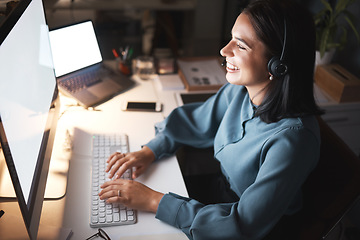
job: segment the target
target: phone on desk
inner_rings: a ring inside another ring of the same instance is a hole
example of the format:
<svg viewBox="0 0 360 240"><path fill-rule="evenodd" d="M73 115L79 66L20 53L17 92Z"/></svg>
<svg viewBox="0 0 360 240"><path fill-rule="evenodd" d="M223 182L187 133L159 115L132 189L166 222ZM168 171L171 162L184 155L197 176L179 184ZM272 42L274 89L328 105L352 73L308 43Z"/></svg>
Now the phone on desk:
<svg viewBox="0 0 360 240"><path fill-rule="evenodd" d="M121 108L124 111L140 111L157 112L161 112L162 110L162 104L159 102L138 102L130 101L126 101L122 103Z"/></svg>

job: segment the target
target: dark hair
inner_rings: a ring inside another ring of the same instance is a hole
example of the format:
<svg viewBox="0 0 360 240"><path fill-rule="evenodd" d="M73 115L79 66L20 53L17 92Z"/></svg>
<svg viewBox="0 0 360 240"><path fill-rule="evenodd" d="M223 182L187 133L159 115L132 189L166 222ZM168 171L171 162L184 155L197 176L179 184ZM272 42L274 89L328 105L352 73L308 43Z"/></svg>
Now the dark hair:
<svg viewBox="0 0 360 240"><path fill-rule="evenodd" d="M312 15L303 7L295 2L287 0L255 0L250 2L243 11L249 18L260 41L264 43L267 49L267 53L265 57L269 60L274 56L280 57L283 47L284 42L285 22L286 20L286 45L283 60L288 65L288 70L287 74L281 77L275 78L269 83L266 95L263 101L257 108L255 115L260 117L262 121L269 123L278 121L284 118L291 117L298 117L311 114L321 114L322 112L315 103L313 88L313 81L315 57L315 29Z"/></svg>

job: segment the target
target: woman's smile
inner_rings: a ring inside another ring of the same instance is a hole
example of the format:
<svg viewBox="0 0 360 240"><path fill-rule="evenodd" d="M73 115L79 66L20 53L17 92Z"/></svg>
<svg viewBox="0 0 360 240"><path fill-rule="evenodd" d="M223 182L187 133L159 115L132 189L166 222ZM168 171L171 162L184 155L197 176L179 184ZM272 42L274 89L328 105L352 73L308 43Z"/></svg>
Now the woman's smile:
<svg viewBox="0 0 360 240"><path fill-rule="evenodd" d="M240 70L240 68L228 62L227 61L226 68L227 72L232 73Z"/></svg>

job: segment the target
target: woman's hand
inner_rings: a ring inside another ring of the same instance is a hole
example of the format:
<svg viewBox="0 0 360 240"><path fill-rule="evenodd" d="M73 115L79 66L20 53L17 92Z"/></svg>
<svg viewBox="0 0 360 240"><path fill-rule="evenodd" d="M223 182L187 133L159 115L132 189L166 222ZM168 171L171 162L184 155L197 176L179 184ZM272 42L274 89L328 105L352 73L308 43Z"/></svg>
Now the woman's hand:
<svg viewBox="0 0 360 240"><path fill-rule="evenodd" d="M119 152L114 153L109 157L107 161L108 165L105 171L109 173L109 177L111 180L115 175L115 179L120 178L126 170L135 167L135 171L133 173L132 178L134 179L140 176L155 159L155 156L151 150L145 145L141 150L124 154Z"/></svg>
<svg viewBox="0 0 360 240"><path fill-rule="evenodd" d="M119 179L115 179L105 183L101 186L102 190L99 194L100 199L104 200L105 198L107 203L119 203L134 209L156 213L160 201L164 194L157 192L142 184L136 181L131 180Z"/></svg>

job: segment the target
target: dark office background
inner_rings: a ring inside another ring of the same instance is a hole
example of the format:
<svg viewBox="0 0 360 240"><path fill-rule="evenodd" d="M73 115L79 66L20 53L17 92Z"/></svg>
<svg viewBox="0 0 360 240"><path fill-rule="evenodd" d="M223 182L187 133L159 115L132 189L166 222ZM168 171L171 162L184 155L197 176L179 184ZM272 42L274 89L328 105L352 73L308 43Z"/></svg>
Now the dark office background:
<svg viewBox="0 0 360 240"><path fill-rule="evenodd" d="M135 55L145 53L150 46L150 54L156 48L168 48L171 50L177 49L177 53L181 56L199 56L218 55L221 48L226 44L229 39L232 26L241 9L248 3L248 0L197 0L195 8L190 10L162 11L147 11L143 9L129 8L125 10L101 11L77 10L60 10L52 9L52 7L57 0L47 0L45 3L47 10L48 21L51 28L78 21L90 18L94 19L104 58L112 58L111 48L116 48L123 45L130 45L134 47L135 51ZM348 32L348 43L342 51L337 51L333 59L333 63L338 63L355 75L360 78L360 45L350 30ZM297 0L304 5L314 14L322 9L323 6L320 0ZM356 27L360 33L360 1L358 1L351 6L350 11L357 19ZM146 38L149 32L153 34ZM174 1L180 2L183 0L176 0ZM331 3L336 0L330 0ZM105 0L102 4L106 4ZM153 41L149 40L153 37Z"/></svg>
<svg viewBox="0 0 360 240"><path fill-rule="evenodd" d="M338 63L344 67L359 78L360 78L360 44L357 40L351 29L348 26L348 41L344 49L335 53L333 60L333 63ZM248 0L227 0L223 2L225 6L224 17L225 21L223 26L224 32L223 36L229 33L233 19L235 18L242 6L249 2ZM318 12L324 8L324 7L320 0L297 0L302 4L308 8L314 15ZM352 4L349 10L354 16L357 16L356 28L360 33L360 0ZM337 0L328 0L332 4L336 4Z"/></svg>

